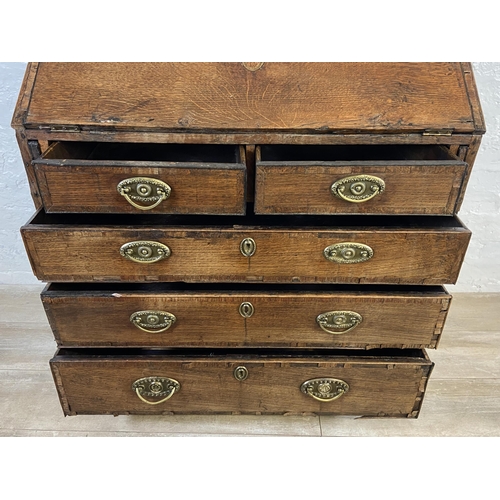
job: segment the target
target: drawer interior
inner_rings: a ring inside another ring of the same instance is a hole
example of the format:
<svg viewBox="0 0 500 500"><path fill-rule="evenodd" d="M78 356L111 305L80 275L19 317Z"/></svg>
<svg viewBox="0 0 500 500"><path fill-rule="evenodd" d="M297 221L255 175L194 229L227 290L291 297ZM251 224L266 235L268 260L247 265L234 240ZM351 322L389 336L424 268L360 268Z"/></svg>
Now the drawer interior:
<svg viewBox="0 0 500 500"><path fill-rule="evenodd" d="M62 160L66 159L86 161L141 161L190 163L194 162L211 163L240 163L242 160L239 147L235 145L213 145L179 144L136 143L79 142L73 141L66 142L54 142L35 163L39 163L45 160Z"/></svg>
<svg viewBox="0 0 500 500"><path fill-rule="evenodd" d="M143 357L148 360L177 360L206 358L212 360L252 360L259 361L277 359L285 359L293 362L294 358L301 361L305 358L317 361L321 360L331 362L351 362L367 360L373 360L378 362L397 361L421 362L427 364L431 364L424 349L393 349L389 348L366 351L350 349L303 349L297 350L252 348L246 347L244 348L220 349L198 348L129 348L125 350L118 348L61 348L56 353L55 360L81 361L95 359L128 359L139 360Z"/></svg>
<svg viewBox="0 0 500 500"><path fill-rule="evenodd" d="M320 145L316 146L278 145L261 145L257 151L257 162L309 162L313 161L324 162L330 162L337 161L341 162L376 161L433 161L453 161L453 163L460 160L446 148L438 145L358 145L340 146Z"/></svg>
<svg viewBox="0 0 500 500"><path fill-rule="evenodd" d="M209 216L203 215L124 214L100 214L96 216L92 214L57 214L47 213L41 208L25 227L36 226L54 226L65 225L73 227L84 226L88 228L106 226L119 226L124 228L139 225L144 227L149 226L166 228L187 227L194 228L209 227L213 229L222 228L241 229L254 228L259 229L268 228L288 230L321 228L328 229L364 230L375 227L383 229L468 231L459 219L454 216L387 216L365 215L341 215L333 217L321 215L247 215L243 227L241 217L220 215Z"/></svg>
<svg viewBox="0 0 500 500"><path fill-rule="evenodd" d="M367 294L426 295L442 295L448 298L448 293L443 286L401 285L368 285L302 284L281 284L241 283L193 283L176 282L172 283L49 283L42 292L42 296L58 296L73 295L80 292L99 295L103 294L124 293L165 294L191 292L197 293L201 292L214 293L249 292L278 293L322 293L329 294L334 293Z"/></svg>

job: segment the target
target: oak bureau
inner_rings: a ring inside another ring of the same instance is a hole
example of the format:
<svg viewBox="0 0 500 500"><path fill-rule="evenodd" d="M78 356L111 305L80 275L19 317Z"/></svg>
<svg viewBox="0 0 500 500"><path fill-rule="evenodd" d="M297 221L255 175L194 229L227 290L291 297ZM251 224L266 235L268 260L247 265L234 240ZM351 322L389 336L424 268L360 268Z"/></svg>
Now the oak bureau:
<svg viewBox="0 0 500 500"><path fill-rule="evenodd" d="M37 213L20 229L35 276L48 283L41 296L58 348L50 364L64 414L331 414L417 418L433 365L425 350L437 348L452 296L442 287L457 280L471 234L457 217L485 127L470 63L29 63L12 122L16 133Z"/></svg>

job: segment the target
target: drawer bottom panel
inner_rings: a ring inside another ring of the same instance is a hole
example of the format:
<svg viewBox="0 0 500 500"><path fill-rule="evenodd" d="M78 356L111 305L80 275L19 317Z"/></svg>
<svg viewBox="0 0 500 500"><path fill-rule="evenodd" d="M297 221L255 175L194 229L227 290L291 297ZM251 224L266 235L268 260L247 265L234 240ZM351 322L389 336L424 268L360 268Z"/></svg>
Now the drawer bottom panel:
<svg viewBox="0 0 500 500"><path fill-rule="evenodd" d="M336 350L305 350L297 351L244 349L232 350L183 349L159 350L128 349L60 349L50 363L63 410L66 415L93 414L313 414L349 415L377 417L418 417L428 378L433 366L425 351L417 349L383 349L368 351Z"/></svg>

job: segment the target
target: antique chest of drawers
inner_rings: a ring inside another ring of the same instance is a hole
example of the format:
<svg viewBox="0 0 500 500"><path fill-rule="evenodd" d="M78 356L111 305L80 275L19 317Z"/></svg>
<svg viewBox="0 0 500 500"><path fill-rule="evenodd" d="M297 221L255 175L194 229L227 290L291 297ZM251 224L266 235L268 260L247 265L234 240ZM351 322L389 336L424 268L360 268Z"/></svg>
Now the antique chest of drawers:
<svg viewBox="0 0 500 500"><path fill-rule="evenodd" d="M456 283L471 234L457 217L485 127L470 63L41 63L28 65L13 120L37 213L20 229L35 276L48 283L41 296L58 348L50 364L64 414L170 414L174 413L333 414L369 416L418 417L432 365L425 350L437 348L452 297L442 285Z"/></svg>

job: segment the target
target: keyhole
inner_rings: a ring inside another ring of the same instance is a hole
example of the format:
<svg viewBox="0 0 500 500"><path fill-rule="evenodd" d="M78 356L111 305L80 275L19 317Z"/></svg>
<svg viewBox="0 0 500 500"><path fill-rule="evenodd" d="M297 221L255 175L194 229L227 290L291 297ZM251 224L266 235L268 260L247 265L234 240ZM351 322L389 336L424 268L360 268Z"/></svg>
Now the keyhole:
<svg viewBox="0 0 500 500"><path fill-rule="evenodd" d="M247 257L251 257L255 253L256 249L256 245L255 241L251 238L244 238L240 244L240 250L243 255Z"/></svg>
<svg viewBox="0 0 500 500"><path fill-rule="evenodd" d="M245 380L248 376L249 373L248 372L247 368L243 366L238 366L240 367L236 367L233 373L235 378L240 381L241 381Z"/></svg>
<svg viewBox="0 0 500 500"><path fill-rule="evenodd" d="M239 311L241 316L245 318L250 318L254 313L254 306L249 302L243 302L239 307Z"/></svg>

